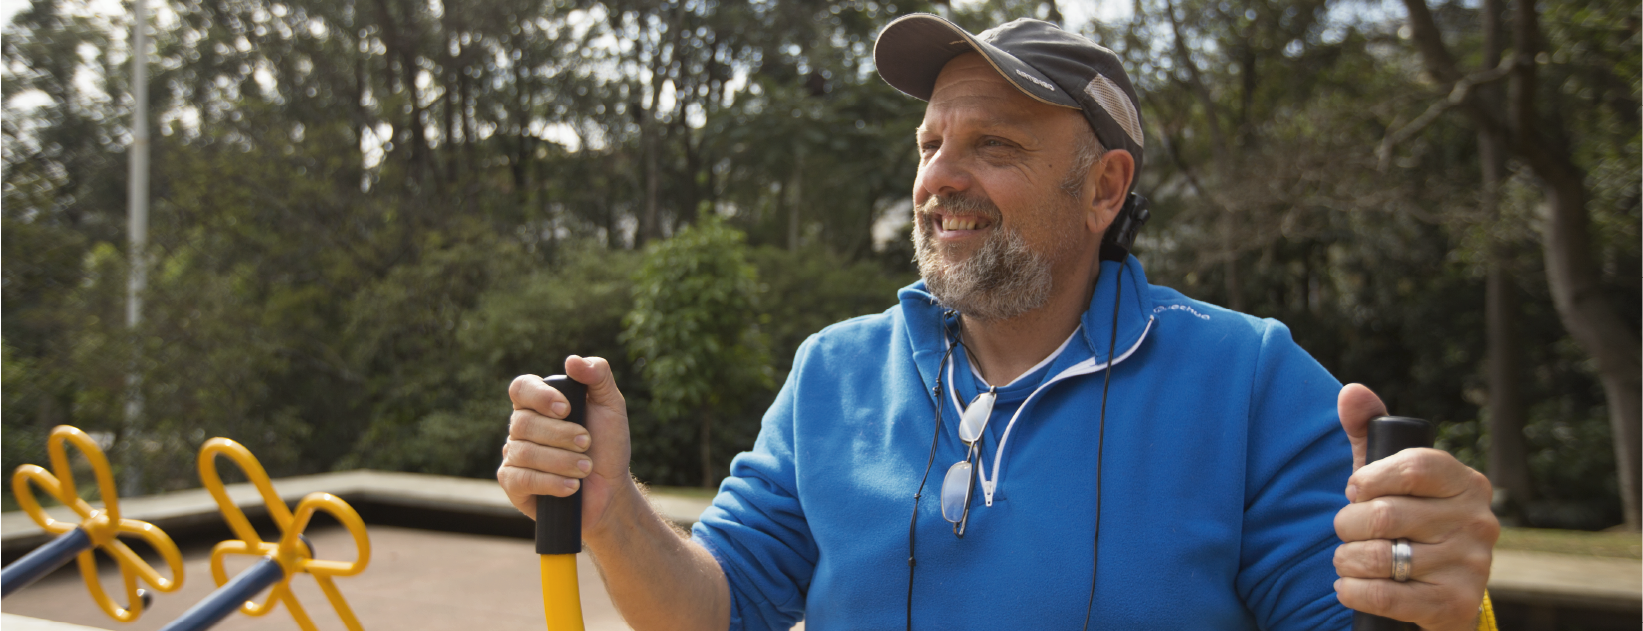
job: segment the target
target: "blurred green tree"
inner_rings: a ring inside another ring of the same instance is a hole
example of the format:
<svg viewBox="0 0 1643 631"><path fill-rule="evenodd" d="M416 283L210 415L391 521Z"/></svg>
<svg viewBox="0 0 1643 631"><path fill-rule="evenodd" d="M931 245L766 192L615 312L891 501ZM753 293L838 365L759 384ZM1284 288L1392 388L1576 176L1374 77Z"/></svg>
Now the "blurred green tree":
<svg viewBox="0 0 1643 631"><path fill-rule="evenodd" d="M757 269L747 261L745 235L709 214L671 238L648 246L644 261L634 278L633 307L624 320L623 339L632 358L643 363L638 370L651 389L651 412L662 420L689 418L698 425L702 487L715 487L719 479L711 451L715 417L739 413L742 403L759 391L771 389L773 383L767 344L759 326Z"/></svg>
<svg viewBox="0 0 1643 631"><path fill-rule="evenodd" d="M5 347L4 461L9 469L56 422L117 432L130 344L139 343L148 423L141 441L117 441L147 459L144 485L151 491L193 486L192 451L209 435L229 435L249 445L275 475L364 466L489 477L507 410L502 393L514 374L557 372L566 353L610 357L633 413L635 475L657 484L700 483L704 464L750 446L773 390L764 384L721 396L704 442L700 410L650 391L650 354L629 356L639 249L681 235L706 218L744 233L743 262L757 269L752 305L734 317L756 323L770 382L779 382L798 344L824 325L894 305L894 289L915 280L904 224L917 159L911 138L923 104L894 91L872 71L872 37L895 15L931 8L975 30L1023 15L1061 21L1072 4L1035 0L973 2L507 0L463 6L412 0L231 0L169 3L153 23L154 190L149 315L135 339L123 329L127 22L77 0L40 0L19 12L3 34L4 172L0 221L0 334ZM1488 279L1507 280L1520 298L1521 391L1532 524L1602 528L1622 520L1605 395L1588 358L1562 327L1542 251L1538 185L1522 161L1508 160L1496 193L1498 217L1485 210L1476 126L1447 114L1381 152L1386 141L1450 91L1427 72L1402 17L1337 0L1143 0L1107 24L1070 24L1124 55L1144 99L1149 160L1140 181L1157 217L1143 233L1139 254L1155 282L1289 324L1300 343L1343 379L1369 382L1398 411L1440 420L1446 446L1481 468L1496 430L1485 367ZM1538 109L1585 174L1599 287L1634 331L1639 318L1637 5L1604 1L1543 5ZM1451 2L1432 5L1434 19L1466 67L1482 66L1483 8Z"/></svg>

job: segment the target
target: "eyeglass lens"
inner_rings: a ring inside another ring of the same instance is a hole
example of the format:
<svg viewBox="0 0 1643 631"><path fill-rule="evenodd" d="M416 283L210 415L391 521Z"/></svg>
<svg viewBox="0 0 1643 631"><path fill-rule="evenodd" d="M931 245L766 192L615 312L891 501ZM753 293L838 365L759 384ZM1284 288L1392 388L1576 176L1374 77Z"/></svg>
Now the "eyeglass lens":
<svg viewBox="0 0 1643 631"><path fill-rule="evenodd" d="M992 390L978 394L968 407L962 412L959 430L959 437L966 445L973 443L979 438L990 417L994 404L996 393Z"/></svg>
<svg viewBox="0 0 1643 631"><path fill-rule="evenodd" d="M968 458L952 465L946 474L941 491L941 505L944 518L948 521L956 524L963 520L969 503L969 497L972 487L970 483L973 478L973 466Z"/></svg>

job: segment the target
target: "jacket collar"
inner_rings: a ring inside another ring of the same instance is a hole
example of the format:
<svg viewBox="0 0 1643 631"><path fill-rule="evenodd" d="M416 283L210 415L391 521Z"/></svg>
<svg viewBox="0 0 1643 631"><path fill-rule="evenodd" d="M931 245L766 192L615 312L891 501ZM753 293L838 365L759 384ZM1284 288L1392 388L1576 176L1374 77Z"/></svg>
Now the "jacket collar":
<svg viewBox="0 0 1643 631"><path fill-rule="evenodd" d="M1122 297L1118 305L1116 344L1112 356L1116 360L1134 350L1148 330L1152 308L1148 283L1141 264L1133 255L1124 262L1103 261L1090 304L1081 317L1080 341L1098 363L1105 365L1114 328L1113 315L1114 300L1121 283ZM922 279L898 292L901 313L905 323L914 361L928 394L933 393L945 351L944 327L955 325L953 320L944 316L945 308L938 304Z"/></svg>

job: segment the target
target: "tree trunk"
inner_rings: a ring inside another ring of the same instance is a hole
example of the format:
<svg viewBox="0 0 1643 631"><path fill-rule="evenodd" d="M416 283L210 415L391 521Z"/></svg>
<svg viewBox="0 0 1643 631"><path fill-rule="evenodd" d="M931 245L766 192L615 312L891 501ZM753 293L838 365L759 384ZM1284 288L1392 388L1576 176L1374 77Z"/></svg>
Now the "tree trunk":
<svg viewBox="0 0 1643 631"><path fill-rule="evenodd" d="M411 144L410 169L413 181L419 184L428 182L431 170L430 166L428 141L426 137L424 109L420 101L421 94L416 81L419 68L416 63L416 57L409 47L401 50L400 66L404 75L403 82L411 108L407 125Z"/></svg>
<svg viewBox="0 0 1643 631"><path fill-rule="evenodd" d="M1187 70L1184 81L1204 111L1202 125L1209 133L1213 159L1208 170L1208 178L1211 186L1223 186L1227 175L1233 171L1231 146L1222 129L1222 114L1192 56L1191 50L1183 34L1181 21L1175 12L1176 8L1173 0L1166 3L1165 8L1172 30L1176 63ZM1239 275L1237 246L1232 237L1238 218L1233 208L1234 204L1215 199L1207 187L1195 186L1201 194L1210 198L1223 212L1221 234L1225 289L1227 293L1226 307L1235 311L1243 310L1241 283ZM1251 83L1244 84L1246 105L1252 92ZM1246 67L1246 78L1253 77L1253 72Z"/></svg>
<svg viewBox="0 0 1643 631"><path fill-rule="evenodd" d="M1523 525L1524 509L1533 496L1523 429L1526 422L1522 391L1522 341L1518 334L1519 296L1514 280L1506 269L1510 258L1509 246L1500 234L1500 186L1506 175L1505 140L1496 132L1480 128L1478 136L1482 180L1481 211L1488 225L1488 245L1485 308L1486 315L1489 449L1487 473L1495 489L1493 507L1496 515L1509 523ZM1482 63L1484 69L1498 67L1504 45L1501 20L1503 0L1485 0L1483 12L1485 42ZM1500 103L1500 90L1496 84L1479 87L1485 103Z"/></svg>
<svg viewBox="0 0 1643 631"><path fill-rule="evenodd" d="M1505 268L1504 246L1497 243L1491 248L1486 291L1488 400L1487 405L1490 438L1487 473L1496 491L1495 512L1507 520L1520 520L1525 516L1521 511L1533 497L1524 435L1525 413L1521 388L1522 362L1521 339L1518 334L1519 297L1512 277Z"/></svg>
<svg viewBox="0 0 1643 631"><path fill-rule="evenodd" d="M1607 401L1626 528L1635 532L1643 522L1639 513L1640 441L1643 437L1643 365L1638 336L1609 303L1603 291L1600 273L1592 257L1584 177L1566 149L1547 142L1534 107L1536 72L1533 54L1540 39L1533 0L1516 0L1513 55L1519 60L1512 71L1509 122L1504 122L1490 112L1475 93L1466 98L1462 107L1478 126L1509 137L1511 151L1532 169L1542 186L1547 217L1542 240L1548 283L1561 320L1573 339L1596 361L1596 369ZM1462 77L1424 0L1403 0L1409 12L1411 31L1428 70L1443 83L1452 84Z"/></svg>
<svg viewBox="0 0 1643 631"><path fill-rule="evenodd" d="M1221 232L1223 252L1227 259L1223 262L1225 289L1227 293L1227 308L1240 312L1244 309L1240 279L1238 269L1238 255L1232 235L1236 227L1236 221L1231 211L1227 210L1221 214L1223 224Z"/></svg>
<svg viewBox="0 0 1643 631"><path fill-rule="evenodd" d="M682 139L681 143L685 160L685 175L680 181L682 192L677 219L679 227L692 225L696 222L704 196L702 191L703 187L701 179L705 170L711 183L711 168L704 169L702 146L704 142L700 140L693 142L691 130L686 121L686 100L681 97L676 114L676 130ZM695 88L692 87L686 94L695 94Z"/></svg>
<svg viewBox="0 0 1643 631"><path fill-rule="evenodd" d="M791 179L791 184L784 193L790 194L790 198L787 205L787 246L789 251L797 251L799 247L801 219L800 209L803 201L802 192L802 180L804 171L805 153L805 147L798 145L795 152L795 164Z"/></svg>
<svg viewBox="0 0 1643 631"><path fill-rule="evenodd" d="M646 117L641 129L641 141L643 146L645 181L645 198L643 214L637 244L643 244L660 236L659 223L659 164L655 124L649 111L642 114Z"/></svg>
<svg viewBox="0 0 1643 631"><path fill-rule="evenodd" d="M662 39L665 32L676 30L670 23L667 31L654 27L656 47L650 60L650 79L649 83L650 105L642 109L641 132L645 164L646 185L644 214L640 225L639 243L661 237L661 230L659 213L660 157L661 131L658 120L661 109L660 99L664 82L668 80L667 74L670 64L666 59L666 47Z"/></svg>
<svg viewBox="0 0 1643 631"><path fill-rule="evenodd" d="M1643 523L1639 513L1640 425L1643 421L1643 378L1638 337L1609 304L1601 284L1601 276L1592 256L1584 176L1565 151L1554 150L1539 131L1534 106L1536 65L1529 62L1540 40L1534 0L1516 0L1514 51L1523 61L1512 74L1512 125L1519 136L1535 142L1518 144L1534 146L1537 160L1550 163L1546 169L1531 161L1543 184L1549 213L1543 238L1548 279L1560 318L1574 339L1595 359L1608 405L1625 526L1635 533Z"/></svg>
<svg viewBox="0 0 1643 631"><path fill-rule="evenodd" d="M443 136L440 142L441 149L439 162L443 163L446 181L454 184L458 176L459 168L455 142L456 133L455 112L456 107L451 89L446 88L441 94L441 119ZM456 83L452 74L447 77L446 86Z"/></svg>
<svg viewBox="0 0 1643 631"><path fill-rule="evenodd" d="M1639 514L1640 441L1643 437L1640 427L1643 417L1643 377L1640 373L1639 340L1609 304L1602 292L1596 267L1590 256L1589 225L1582 182L1575 180L1547 184L1547 202L1549 214L1544 240L1547 273L1554 301L1561 319L1571 335L1596 361L1598 374L1608 405L1619 485L1626 527L1635 533L1643 522Z"/></svg>
<svg viewBox="0 0 1643 631"><path fill-rule="evenodd" d="M705 410L701 412L699 445L702 476L702 488L716 488L718 481L714 475L715 471L712 460L711 450L712 440L712 414Z"/></svg>

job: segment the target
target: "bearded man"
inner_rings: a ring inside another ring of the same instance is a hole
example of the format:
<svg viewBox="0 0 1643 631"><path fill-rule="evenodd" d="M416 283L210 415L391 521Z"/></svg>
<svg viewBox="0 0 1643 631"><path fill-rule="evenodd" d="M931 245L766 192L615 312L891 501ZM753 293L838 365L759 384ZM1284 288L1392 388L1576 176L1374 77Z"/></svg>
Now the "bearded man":
<svg viewBox="0 0 1643 631"><path fill-rule="evenodd" d="M1221 309L1147 283L1140 262L1125 250L1142 211L1130 195L1144 150L1136 93L1113 52L1041 21L1017 20L975 36L934 15L899 18L881 33L874 52L880 75L893 86L928 103L917 137L920 165L914 188L916 252L923 280L901 291L896 308L830 326L805 342L752 450L736 457L717 497L686 540L650 509L630 475L626 407L604 359L569 358L564 372L588 387L588 429L564 421L567 400L535 376L521 376L509 389L515 407L498 479L518 509L534 517L533 495L584 492L583 535L621 612L638 629L784 629L803 619L809 629L967 628L1238 629L1341 629L1350 625L1351 607L1440 630L1473 628L1498 527L1488 508L1489 486L1483 476L1436 450L1411 450L1363 467L1365 425L1385 409L1365 387L1344 387L1292 341L1284 325ZM1412 578L1392 581L1392 539L1412 540Z"/></svg>

